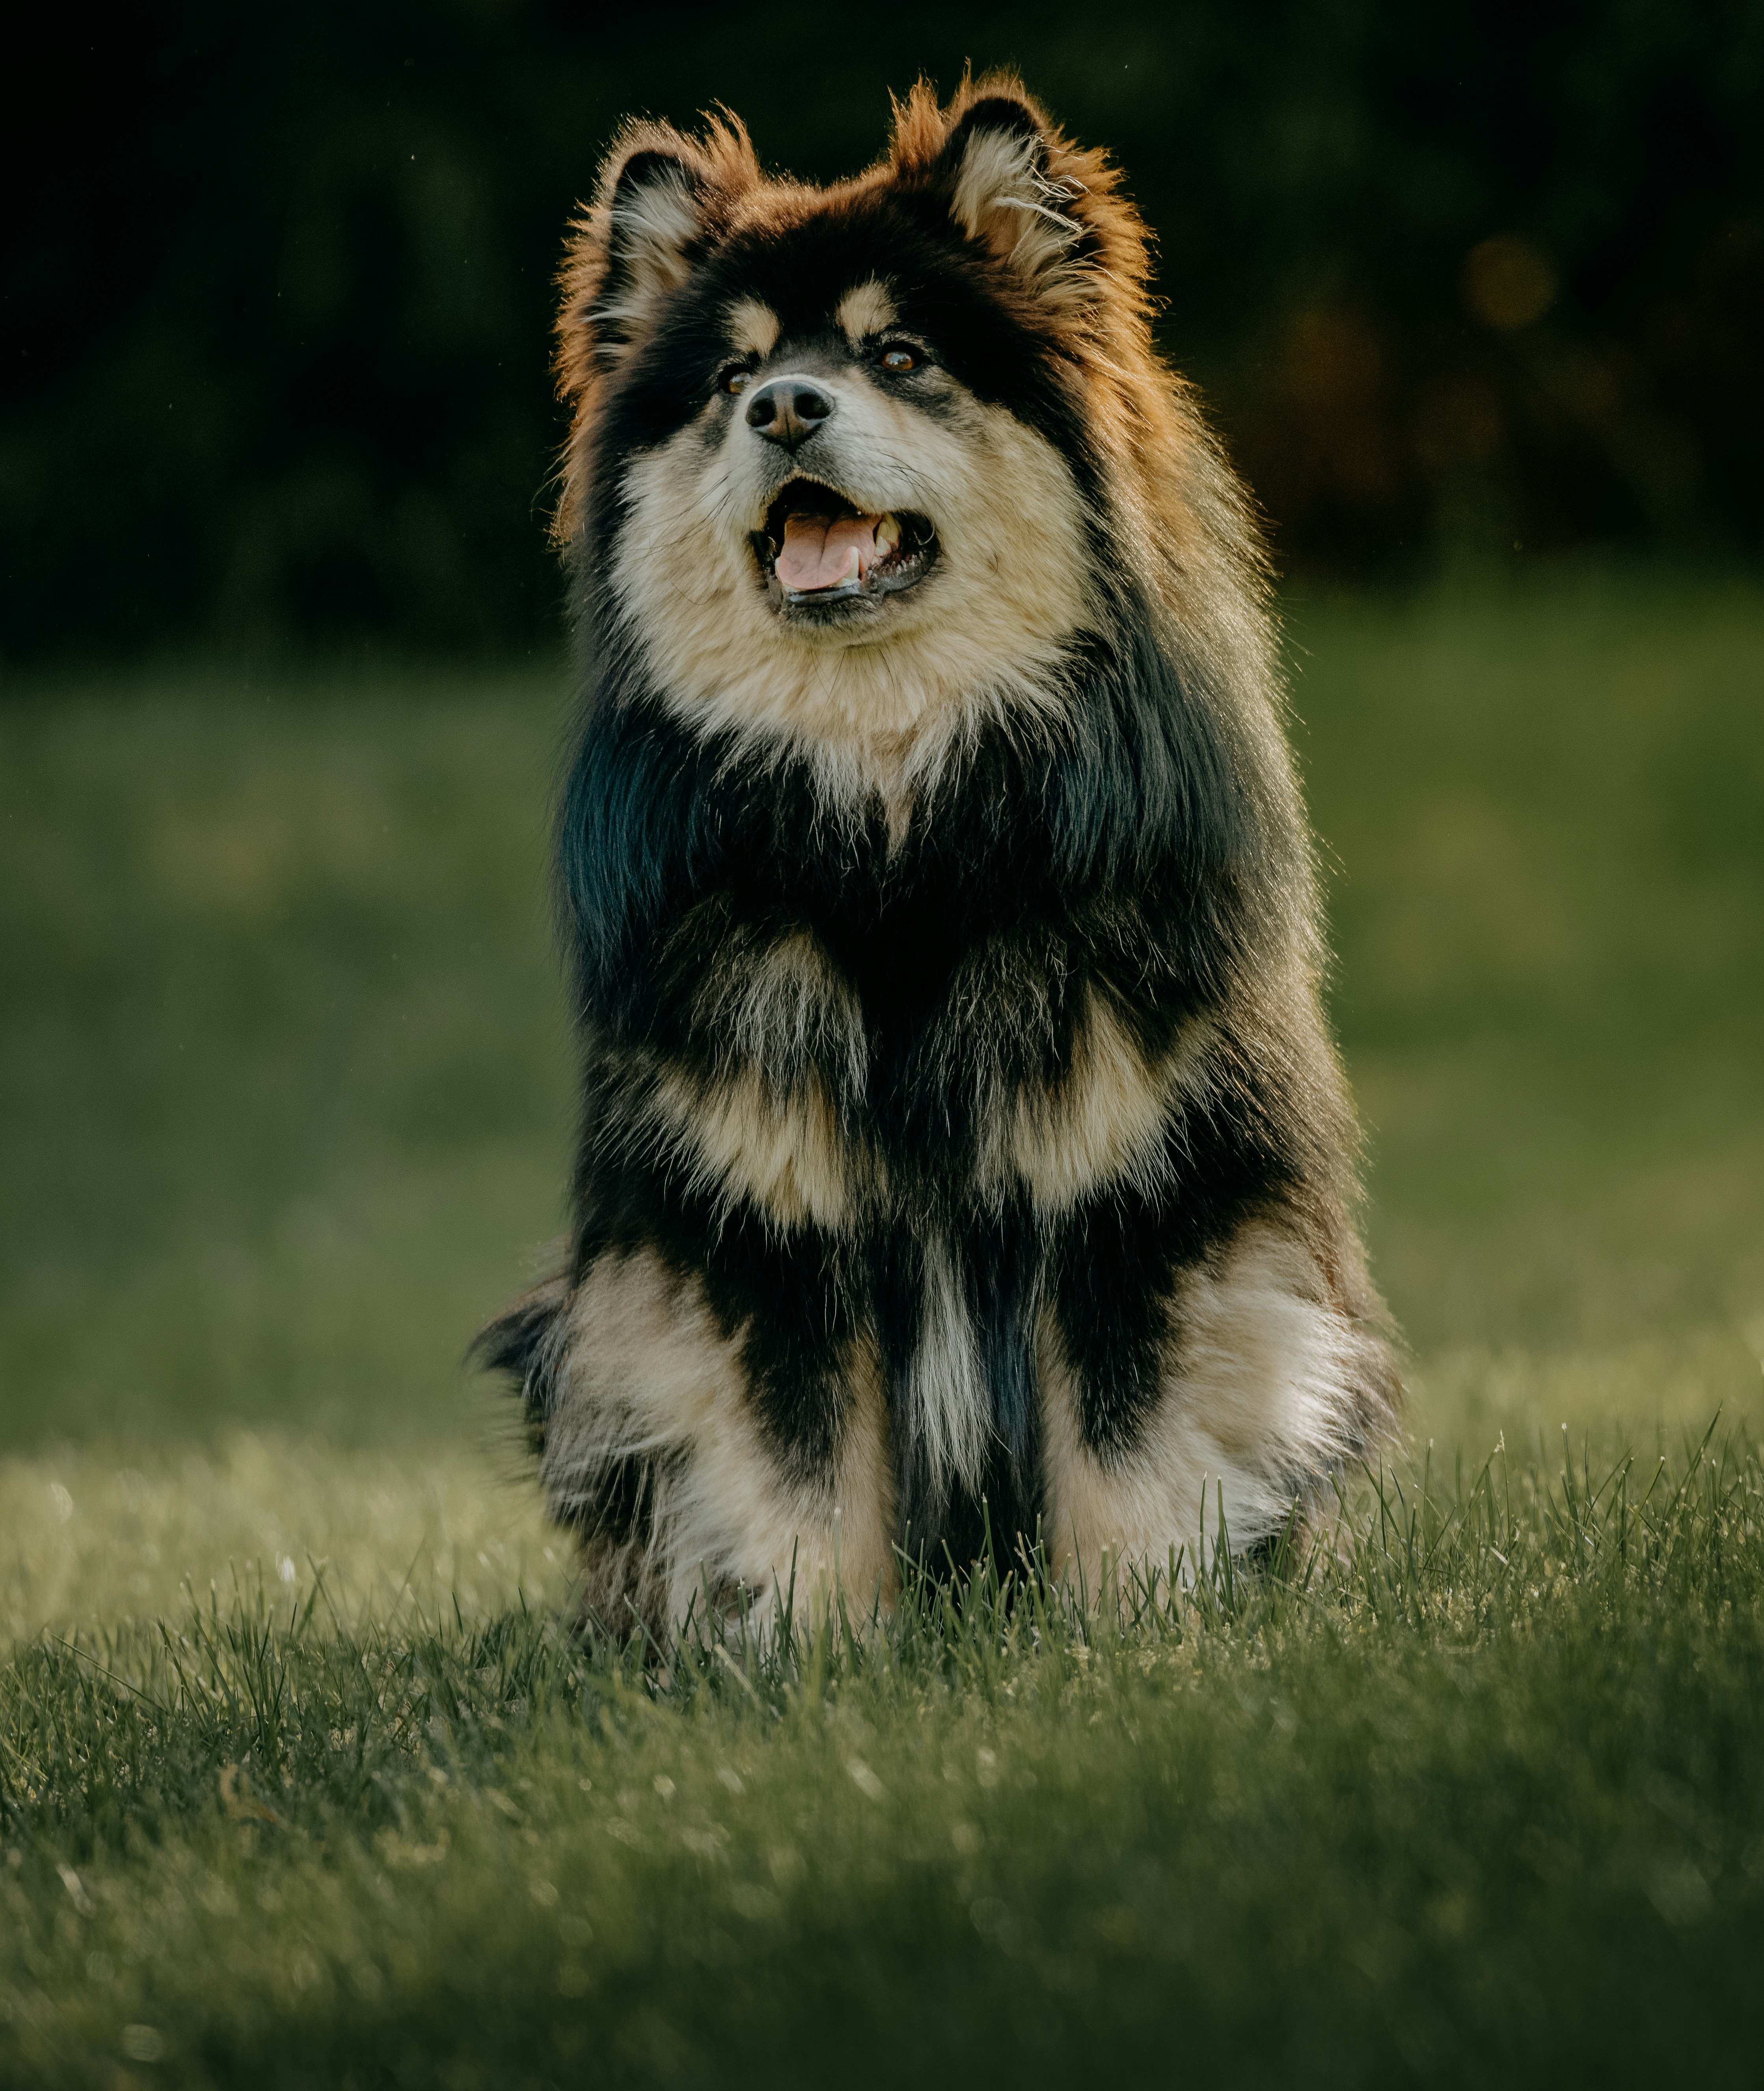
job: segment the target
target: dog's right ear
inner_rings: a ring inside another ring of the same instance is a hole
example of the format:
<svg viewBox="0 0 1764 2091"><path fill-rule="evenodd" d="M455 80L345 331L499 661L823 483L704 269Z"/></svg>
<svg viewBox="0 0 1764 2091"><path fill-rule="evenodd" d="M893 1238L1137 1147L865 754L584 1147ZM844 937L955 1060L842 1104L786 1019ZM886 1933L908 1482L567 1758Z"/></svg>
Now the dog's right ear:
<svg viewBox="0 0 1764 2091"><path fill-rule="evenodd" d="M661 303L684 282L697 256L723 226L735 196L759 178L744 130L734 121L714 121L701 141L662 125L636 124L625 131L603 166L594 203L573 225L563 277L565 296L559 321L560 373L571 391L572 369L585 380L593 361L613 362L647 329Z"/></svg>
<svg viewBox="0 0 1764 2091"><path fill-rule="evenodd" d="M706 234L714 185L700 158L681 140L677 145L644 144L626 153L602 179L606 255L598 296L590 317L603 349L617 352L642 329L658 301L686 280L693 252Z"/></svg>
<svg viewBox="0 0 1764 2091"><path fill-rule="evenodd" d="M759 183L760 174L747 133L737 120L726 115L709 120L701 139L693 140L665 125L642 123L628 126L604 163L593 202L571 224L562 276L555 364L559 390L571 411L571 431L565 451L554 534L559 543L569 541L580 526L589 475L588 448L595 401L609 373L648 331L668 298L685 282L697 257L727 228L742 197Z"/></svg>

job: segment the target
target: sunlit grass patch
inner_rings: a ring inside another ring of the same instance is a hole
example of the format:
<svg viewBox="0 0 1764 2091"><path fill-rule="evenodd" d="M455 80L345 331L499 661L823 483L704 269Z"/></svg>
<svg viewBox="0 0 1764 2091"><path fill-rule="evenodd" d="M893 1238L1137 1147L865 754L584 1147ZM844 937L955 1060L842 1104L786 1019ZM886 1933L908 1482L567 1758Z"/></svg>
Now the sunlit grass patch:
<svg viewBox="0 0 1764 2091"><path fill-rule="evenodd" d="M425 1610L455 1599L473 1616L496 1612L515 1602L517 1591L547 1606L565 1602L567 1544L541 1520L536 1493L509 1446L445 1444L397 1454L343 1451L315 1442L231 1431L213 1451L64 1447L0 1462L0 1640L115 1624L175 1612L191 1594L206 1602L212 1585L230 1605L238 1588L255 1580L279 1596L308 1592L321 1570L337 1598L352 1608L406 1597Z"/></svg>

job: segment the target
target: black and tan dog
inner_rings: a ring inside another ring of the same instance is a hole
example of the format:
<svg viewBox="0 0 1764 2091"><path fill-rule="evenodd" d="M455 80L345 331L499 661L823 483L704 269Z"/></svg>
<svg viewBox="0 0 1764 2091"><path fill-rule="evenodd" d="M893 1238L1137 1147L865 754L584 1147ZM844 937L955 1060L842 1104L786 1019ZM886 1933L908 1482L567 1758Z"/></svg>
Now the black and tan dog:
<svg viewBox="0 0 1764 2091"><path fill-rule="evenodd" d="M1320 950L1307 834L1283 734L1259 546L1242 491L1148 334L1145 231L1101 153L1073 148L1013 81L910 96L878 166L827 191L762 178L742 130L628 129L570 247L558 368L574 415L558 530L572 567L586 697L561 816L560 871L584 1047L584 1113L568 1265L485 1332L483 1354L521 1382L554 1514L579 1533L592 1608L665 1634L702 1591L715 1609L838 1577L866 1608L907 1555L965 1563L990 1526L1005 1552L1037 1531L1053 1570L1183 1558L1264 1538L1391 1421L1399 1387L1350 1218L1354 1122L1317 999Z"/></svg>

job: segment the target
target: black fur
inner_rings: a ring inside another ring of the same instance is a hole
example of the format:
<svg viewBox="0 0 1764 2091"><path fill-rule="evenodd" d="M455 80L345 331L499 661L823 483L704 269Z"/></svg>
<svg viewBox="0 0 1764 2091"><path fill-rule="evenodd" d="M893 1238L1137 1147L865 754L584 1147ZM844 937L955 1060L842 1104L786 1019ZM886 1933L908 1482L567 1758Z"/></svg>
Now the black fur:
<svg viewBox="0 0 1764 2091"><path fill-rule="evenodd" d="M579 1202L579 1269L604 1247L657 1246L682 1271L701 1274L722 1327L742 1330L757 1404L781 1458L797 1472L829 1464L840 1427L838 1360L862 1320L874 1326L897 1415L918 1337L922 1277L901 1220L915 1213L951 1233L981 1339L997 1438L986 1481L995 1536L1007 1549L1033 1533L1041 1505L1033 1349L1034 1307L1052 1303L1083 1386L1085 1434L1100 1451L1128 1446L1155 1388L1155 1337L1174 1270L1201 1257L1301 1166L1283 1136L1279 1101L1246 1089L1185 1139L1157 1198L1117 1190L1046 1231L1016 1206L998 1210L975 1194L976 1100L990 1081L1046 1089L1069 1065L1072 1017L1092 982L1105 988L1147 1050L1166 1045L1186 1018L1221 1004L1236 964L1238 864L1254 815L1228 788L1226 761L1164 663L1095 649L1073 680L1073 727L1063 744L1026 749L1000 734L981 744L892 857L880 803L855 821L831 817L804 761L758 770L733 747L689 735L644 693L608 677L593 689L559 829L563 877L582 1010L600 1049L591 1067ZM603 1082L620 1080L620 1052L687 1062L704 1049L689 1017L692 987L735 931L767 942L796 928L811 931L861 1000L869 1043L870 1090L846 1106L900 1189L876 1235L847 1255L807 1227L780 1243L753 1214L726 1215L652 1159L610 1158L596 1134ZM1052 1035L996 1012L985 1033L949 1035L948 993L958 969L990 942L1020 969L1022 998L1053 1013ZM899 1473L901 1525L914 1550L971 1559L981 1506L940 1498L931 1477L908 1468ZM1007 1056L999 1066L968 1065L961 1049Z"/></svg>

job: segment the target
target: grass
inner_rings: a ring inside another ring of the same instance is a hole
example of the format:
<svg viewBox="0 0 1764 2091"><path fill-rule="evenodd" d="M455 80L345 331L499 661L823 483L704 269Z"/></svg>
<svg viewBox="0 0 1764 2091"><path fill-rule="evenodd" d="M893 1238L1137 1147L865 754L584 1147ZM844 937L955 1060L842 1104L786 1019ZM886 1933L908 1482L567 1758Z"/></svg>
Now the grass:
<svg viewBox="0 0 1764 2091"><path fill-rule="evenodd" d="M1755 1745L1764 1658L1764 1466L1702 1445L1669 1459L1546 1470L1498 1455L1476 1474L1373 1499L1338 1565L1124 1592L1095 1619L1044 1587L914 1592L894 1622L721 1652L694 1645L658 1684L634 1651L577 1645L534 1609L348 1611L308 1570L287 1593L251 1579L170 1620L27 1645L6 1679L0 2032L34 2082L101 2082L131 2059L209 2084L758 2082L1064 2076L1105 2048L1118 2067L1275 2082L1584 2078L1748 2080L1764 2027L1764 1758Z"/></svg>
<svg viewBox="0 0 1764 2091"><path fill-rule="evenodd" d="M1753 2078L1764 1932L1764 1471L1756 1449L1764 1348L1764 593L1637 576L1383 605L1300 599L1289 606L1302 757L1331 870L1337 1018L1373 1136L1369 1237L1414 1352L1412 1444L1383 1475L1352 1479L1341 1555L1191 1591L1128 1589L1092 1620L1039 1586L921 1593L894 1622L643 1669L640 1654L560 1635L570 1579L498 1416L458 1367L464 1343L557 1225L570 1074L544 920L543 804L562 705L553 670L472 679L173 674L20 688L0 711L0 2082L377 2085L1071 2077L1103 2050L1124 2068L1268 2081Z"/></svg>

